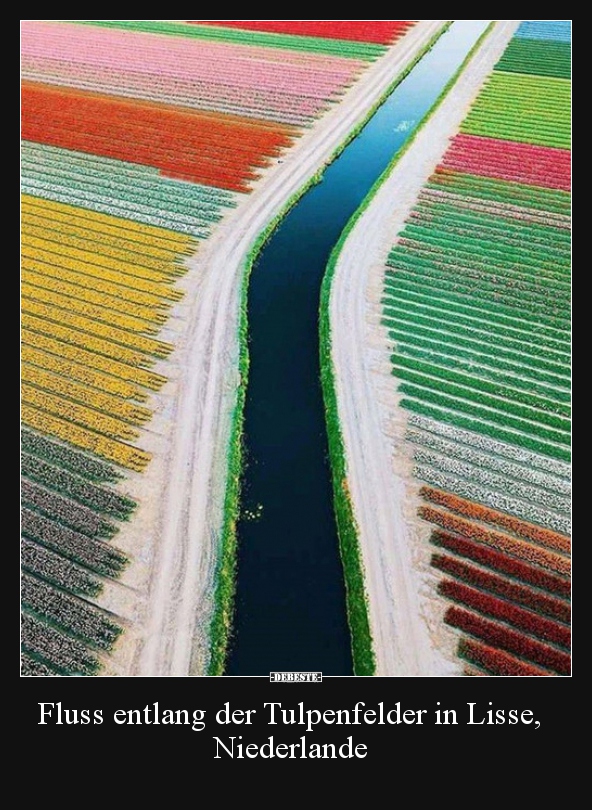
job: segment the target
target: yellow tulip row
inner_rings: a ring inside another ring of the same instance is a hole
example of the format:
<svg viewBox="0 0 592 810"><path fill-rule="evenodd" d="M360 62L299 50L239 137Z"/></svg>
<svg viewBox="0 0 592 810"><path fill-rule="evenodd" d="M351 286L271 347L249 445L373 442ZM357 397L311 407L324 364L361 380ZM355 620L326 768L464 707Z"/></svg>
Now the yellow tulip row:
<svg viewBox="0 0 592 810"><path fill-rule="evenodd" d="M156 271L171 273L173 268L179 273L179 265L175 260L175 254L167 253L163 255L163 251L158 251L156 255L150 255L146 252L141 252L141 246L136 243L127 242L125 247L113 244L114 240L101 239L101 233L78 227L68 227L62 223L43 220L30 215L24 215L21 220L22 235L26 235L28 239L34 238L52 243L57 242L62 245L83 250L90 247L109 258L143 266Z"/></svg>
<svg viewBox="0 0 592 810"><path fill-rule="evenodd" d="M113 419L140 425L149 421L152 415L151 411L144 407L133 404L128 401L79 383L67 377L59 376L35 366L23 364L21 371L21 377L22 381L46 392L62 396L88 407L101 411Z"/></svg>
<svg viewBox="0 0 592 810"><path fill-rule="evenodd" d="M54 265L36 261L34 270L30 270L31 262L26 262L26 272L33 273L47 279L56 279L83 289L85 295L87 290L93 290L115 298L122 298L124 301L151 309L168 309L171 305L170 300L166 300L159 294L144 292L127 287L121 284L105 280L99 276L92 276L81 273L76 273Z"/></svg>
<svg viewBox="0 0 592 810"><path fill-rule="evenodd" d="M133 367L140 367L146 364L146 359L143 353L131 349L109 341L94 337L89 334L65 327L52 321L23 312L21 318L22 327L48 336L64 344L69 344L103 356Z"/></svg>
<svg viewBox="0 0 592 810"><path fill-rule="evenodd" d="M83 279L104 281L119 285L127 290L144 292L161 300L167 299L171 301L179 301L182 297L182 292L174 287L128 276L124 276L120 273L108 271L92 265L69 262L57 264L48 261L47 256L32 258L23 254L22 265L23 269L27 269L44 274L51 274L60 276L68 273L73 276Z"/></svg>
<svg viewBox="0 0 592 810"><path fill-rule="evenodd" d="M69 224L75 223L78 227L99 232L101 236L123 239L136 242L143 251L149 248L175 254L190 254L195 251L197 243L195 239L187 235L154 226L142 224L110 215L97 213L90 210L67 204L45 200L25 194L22 198L22 212L38 214L58 222Z"/></svg>
<svg viewBox="0 0 592 810"><path fill-rule="evenodd" d="M34 260L40 259L44 261L71 269L86 265L92 265L108 271L114 272L126 279L133 279L138 278L154 282L167 284L171 282L171 276L166 273L121 261L110 259L97 252L72 248L53 242L48 242L30 237L23 233L21 241L23 255ZM182 268L176 267L180 271L177 275L182 275Z"/></svg>
<svg viewBox="0 0 592 810"><path fill-rule="evenodd" d="M183 265L184 256L194 253L198 242L192 237L73 206L24 195L22 202L22 401L22 417L25 424L130 469L142 470L150 455L130 445L141 437L138 428L151 418L151 410L136 403L146 399L145 389L157 390L167 379L146 369L157 358L165 358L174 347L148 335L156 335L167 320L166 310L183 296L174 281L187 270Z"/></svg>
<svg viewBox="0 0 592 810"><path fill-rule="evenodd" d="M23 320L22 340L27 345L106 374L112 375L146 389L157 390L166 382L166 378L139 366L143 359L141 355L130 352L128 358L122 360L111 355L105 356L104 348L110 349L111 347L82 333L74 333L49 322L42 322L35 318L24 315ZM73 338L85 339L84 345L79 344L75 345L71 342ZM138 390L136 399L143 398ZM39 333L42 328L44 333Z"/></svg>
<svg viewBox="0 0 592 810"><path fill-rule="evenodd" d="M167 319L166 315L153 307L148 307L129 301L126 297L114 295L100 291L93 287L89 289L85 287L28 270L24 270L21 276L23 282L28 282L36 287L66 296L70 299L77 299L119 312L123 311L128 315L155 324L163 325Z"/></svg>
<svg viewBox="0 0 592 810"><path fill-rule="evenodd" d="M46 370L84 385L92 387L122 399L143 401L147 398L146 394L136 385L108 374L101 373L94 368L76 363L59 356L45 352L28 345L24 344L21 351L21 361ZM89 355L89 361L97 355Z"/></svg>
<svg viewBox="0 0 592 810"><path fill-rule="evenodd" d="M27 283L25 278L21 285L21 293L23 297L40 304L44 304L61 309L65 308L70 315L78 315L116 327L125 331L140 334L158 334L159 326L139 318L109 309L81 298L73 298L66 295L63 291L57 292ZM121 309L125 308L125 303L121 302Z"/></svg>
<svg viewBox="0 0 592 810"><path fill-rule="evenodd" d="M136 441L140 433L134 428L114 418L90 409L82 405L65 399L60 395L56 395L38 389L24 382L21 386L21 394L23 402L40 410L114 439L120 439L126 441Z"/></svg>
<svg viewBox="0 0 592 810"><path fill-rule="evenodd" d="M85 429L24 403L21 410L21 417L24 424L44 434L53 436L78 447L83 450L91 452L107 460L124 467L138 472L142 471L150 459L150 455L144 451L123 443L119 442Z"/></svg>
<svg viewBox="0 0 592 810"><path fill-rule="evenodd" d="M22 310L27 313L63 326L101 338L107 341L119 344L128 349L132 349L147 355L153 355L157 357L166 357L172 350L172 345L140 335L130 333L114 327L68 311L64 309L23 298L22 303Z"/></svg>

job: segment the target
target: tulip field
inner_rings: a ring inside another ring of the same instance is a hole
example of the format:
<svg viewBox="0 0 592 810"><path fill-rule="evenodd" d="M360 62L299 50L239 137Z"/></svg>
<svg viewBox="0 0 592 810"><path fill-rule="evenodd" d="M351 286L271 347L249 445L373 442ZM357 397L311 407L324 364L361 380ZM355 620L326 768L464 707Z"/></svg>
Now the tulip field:
<svg viewBox="0 0 592 810"><path fill-rule="evenodd" d="M22 672L26 675L96 675L126 624L99 606L105 581L118 578L132 561L116 544L121 522L133 519L137 504L126 494L126 479L140 475L152 459L144 440L175 344L160 335L183 298L177 281L188 272L187 261L257 185L258 180L343 96L369 66L413 26L413 21L307 25L295 31L281 20L258 31L231 26L147 21L23 21L21 31L22 119L22 266L21 283L22 335Z"/></svg>
<svg viewBox="0 0 592 810"><path fill-rule="evenodd" d="M388 257L384 284L383 319L395 348L391 361L403 407L408 413L407 437L414 451L414 477L422 484L420 517L434 527L432 565L439 574L439 593L450 604L444 621L460 635L458 651L470 674L517 675L570 675L570 461L571 457L570 310L570 23L535 21L522 23L424 189Z"/></svg>

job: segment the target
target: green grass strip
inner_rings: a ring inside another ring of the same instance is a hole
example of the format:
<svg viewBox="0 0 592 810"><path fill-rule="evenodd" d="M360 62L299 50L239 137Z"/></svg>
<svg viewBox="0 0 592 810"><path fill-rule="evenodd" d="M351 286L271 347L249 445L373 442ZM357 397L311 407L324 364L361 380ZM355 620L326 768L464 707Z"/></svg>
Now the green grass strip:
<svg viewBox="0 0 592 810"><path fill-rule="evenodd" d="M376 59L386 51L386 47L382 45L316 37L247 31L219 26L205 26L153 21L131 21L95 20L93 21L69 21L77 23L105 28L129 30L146 33L169 35L202 40L219 41L237 44L278 48L336 56L369 61Z"/></svg>

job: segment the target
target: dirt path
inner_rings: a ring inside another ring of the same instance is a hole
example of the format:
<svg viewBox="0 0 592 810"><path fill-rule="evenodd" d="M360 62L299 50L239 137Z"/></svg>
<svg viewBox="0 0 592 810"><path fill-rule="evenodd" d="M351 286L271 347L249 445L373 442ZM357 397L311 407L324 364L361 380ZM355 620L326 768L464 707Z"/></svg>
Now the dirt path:
<svg viewBox="0 0 592 810"><path fill-rule="evenodd" d="M104 605L128 619L129 625L104 674L111 675L178 676L204 673L207 664L209 624L213 606L214 571L221 531L232 411L238 383L238 320L240 285L244 259L255 238L291 197L323 165L411 59L445 21L423 21L391 51L371 66L333 109L299 141L282 163L270 169L251 195L228 216L190 262L183 317L188 327L178 326L175 355L176 381L167 386L160 398L160 412L152 426L152 461L146 473L131 482L131 494L141 503L137 514L118 536L118 542L135 560L122 583L111 586L105 593Z"/></svg>
<svg viewBox="0 0 592 810"><path fill-rule="evenodd" d="M411 461L403 444L405 415L397 406L396 383L391 374L390 357L393 345L380 321L382 288L387 255L421 190L445 151L449 137L456 133L482 83L492 69L518 25L518 21L499 21L465 70L461 78L400 161L350 235L339 258L331 295L330 308L339 413L346 450L349 484L359 528L370 608L370 620L377 659L377 675L403 676L460 674L461 670L452 653L452 638L442 626L439 601L433 599L433 576L426 561L428 535L416 518L417 488L410 479Z"/></svg>

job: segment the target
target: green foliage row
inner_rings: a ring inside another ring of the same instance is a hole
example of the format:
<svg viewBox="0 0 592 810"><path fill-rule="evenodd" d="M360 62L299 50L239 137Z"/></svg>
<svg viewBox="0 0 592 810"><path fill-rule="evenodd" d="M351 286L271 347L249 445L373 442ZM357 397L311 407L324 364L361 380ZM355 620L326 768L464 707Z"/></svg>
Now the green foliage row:
<svg viewBox="0 0 592 810"><path fill-rule="evenodd" d="M366 60L374 60L383 54L386 48L382 45L340 40L332 40L316 37L287 35L275 33L260 32L214 26L191 25L161 21L104 21L73 21L96 26L177 36L188 38L228 42L236 44L243 44L255 47L261 46L324 54Z"/></svg>

